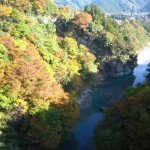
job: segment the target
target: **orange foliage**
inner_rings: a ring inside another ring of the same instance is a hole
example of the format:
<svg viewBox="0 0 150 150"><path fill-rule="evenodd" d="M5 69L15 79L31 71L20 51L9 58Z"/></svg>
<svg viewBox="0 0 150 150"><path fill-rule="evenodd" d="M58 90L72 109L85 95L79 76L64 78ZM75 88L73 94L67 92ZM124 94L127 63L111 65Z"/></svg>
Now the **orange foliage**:
<svg viewBox="0 0 150 150"><path fill-rule="evenodd" d="M1 37L0 38L0 43L1 43L9 50L11 50L13 47L14 49L13 38L9 36L3 36Z"/></svg>
<svg viewBox="0 0 150 150"><path fill-rule="evenodd" d="M46 69L45 63L40 56L38 51L34 45L29 41L25 39L14 40L13 37L5 36L0 37L0 41L8 50L9 57L11 61L4 74L0 74L0 83L5 84L8 88L6 93L9 97L17 99L15 106L17 107L12 111L17 113L18 118L18 113L16 108L21 108L22 115L30 114L27 122L28 130L26 130L26 135L30 142L41 145L47 148L52 148L52 149L56 148L59 143L61 138L74 126L76 119L78 115L78 106L76 103L74 98L67 93L65 93L61 85L54 79L50 77L49 73ZM61 49L56 52L57 57L62 58L63 54ZM21 47L25 45L25 49ZM3 70L0 66L0 71ZM57 72L62 72L61 70Z"/></svg>
<svg viewBox="0 0 150 150"><path fill-rule="evenodd" d="M1 43L9 50L8 54L10 59L13 60L21 58L23 56L25 58L32 59L30 58L34 59L32 58L36 59L40 59L40 55L39 55L38 51L37 51L35 46L27 40L24 39L23 41L27 44L27 50L23 50L19 48L16 48L14 44L13 38L8 36L2 36L0 39L0 43Z"/></svg>
<svg viewBox="0 0 150 150"><path fill-rule="evenodd" d="M31 7L30 0L20 0L22 1L18 0L12 0L12 2L10 2L14 5L13 6L17 7L20 11L24 11L25 12L29 11Z"/></svg>
<svg viewBox="0 0 150 150"><path fill-rule="evenodd" d="M46 4L45 0L34 0L33 5L36 9L36 12L39 14L43 12L46 7Z"/></svg>
<svg viewBox="0 0 150 150"><path fill-rule="evenodd" d="M76 15L73 21L72 20L73 25L74 25L80 28L80 29L84 29L88 27L87 26L91 21L92 23L92 16L89 14L85 12L83 12L81 13Z"/></svg>
<svg viewBox="0 0 150 150"><path fill-rule="evenodd" d="M30 12L32 10L37 12L35 13L39 13L38 14L43 12L46 7L46 0L11 0L11 2L6 2L3 0L3 1L2 3L6 5L8 5L8 3L12 5L12 6L17 8L19 10L25 12ZM10 8L9 6L8 8Z"/></svg>
<svg viewBox="0 0 150 150"><path fill-rule="evenodd" d="M12 61L11 65L10 66L8 71L7 69L7 78L8 84L10 87L10 92L9 90L10 95L16 95L20 97L21 99L28 100L34 104L35 105L45 103L50 104L51 102L55 103L64 103L67 98L67 96L64 92L60 84L59 84L52 79L50 77L48 73L45 68L43 61L38 51L34 45L29 42L30 41L24 40L26 44L26 50L23 50L14 46L13 39L12 37L4 36L0 38L0 42L5 45L6 49L7 47L9 51L9 56Z"/></svg>
<svg viewBox="0 0 150 150"><path fill-rule="evenodd" d="M0 17L9 17L13 10L12 7L7 7L0 5Z"/></svg>
<svg viewBox="0 0 150 150"><path fill-rule="evenodd" d="M12 64L9 71L7 71L7 79L9 87L10 87L9 90L10 95L14 96L15 95L19 96L19 98L23 99L27 101L28 101L34 105L47 104L49 105L51 103L64 103L67 98L67 96L64 92L60 84L59 84L51 79L49 75L45 70L44 66L41 60L39 59L34 60L32 61L21 59L16 59Z"/></svg>

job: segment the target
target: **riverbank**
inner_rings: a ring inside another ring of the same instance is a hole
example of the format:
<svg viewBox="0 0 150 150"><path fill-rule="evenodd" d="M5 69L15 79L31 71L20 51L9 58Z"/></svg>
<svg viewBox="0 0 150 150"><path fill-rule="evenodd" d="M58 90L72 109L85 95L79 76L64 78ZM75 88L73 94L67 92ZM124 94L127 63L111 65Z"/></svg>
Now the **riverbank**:
<svg viewBox="0 0 150 150"><path fill-rule="evenodd" d="M83 92L82 91L80 95L78 99L77 97L77 103L80 105L82 105L85 98L91 93L92 93L92 91L96 88L107 86L111 84L111 82L106 80L107 79L103 80L102 80L91 85L90 86L90 87L84 89Z"/></svg>
<svg viewBox="0 0 150 150"><path fill-rule="evenodd" d="M116 78L111 78L111 83L110 85L96 88L91 88L92 92L89 92L89 94L85 96L87 97L82 97L82 102L80 108L80 115L76 126L73 130L68 138L64 142L64 143L59 146L58 150L85 150L85 147L87 150L91 150L93 149L92 140L93 135L93 131L96 125L99 121L103 119L103 114L100 110L100 108L105 107L106 107L113 102L119 99L125 94L126 90L129 86L133 86L136 82L136 85L140 80L144 81L145 68L147 68L147 65L150 60L150 56L149 51L150 53L150 47L146 50L144 50L148 48L146 46L141 52L139 55L138 60L138 65L135 69L139 70L137 71L133 70L133 74L130 74L122 77ZM149 57L146 62L140 63L139 58L145 59L144 58L146 57L142 57L140 56L145 56Z"/></svg>
<svg viewBox="0 0 150 150"><path fill-rule="evenodd" d="M142 82L144 81L144 74L141 73L144 72L144 69L145 71L147 66L143 67L143 65L148 64L150 61L150 57L149 59L150 53L150 41L143 50L138 51L137 64L139 65L131 72L127 74L129 74L133 72L133 74L137 74L138 72L139 76L140 77L136 78L135 79L133 86L137 86L135 85L139 82L137 81ZM101 80L93 84L89 87L84 89L83 92L82 92L77 100L77 103L80 105L82 105L87 96L91 93L92 93L93 89L96 88L107 86L111 84L111 82L110 81L106 81L108 80L103 78L105 77L102 78L101 76ZM114 78L116 78L115 76Z"/></svg>

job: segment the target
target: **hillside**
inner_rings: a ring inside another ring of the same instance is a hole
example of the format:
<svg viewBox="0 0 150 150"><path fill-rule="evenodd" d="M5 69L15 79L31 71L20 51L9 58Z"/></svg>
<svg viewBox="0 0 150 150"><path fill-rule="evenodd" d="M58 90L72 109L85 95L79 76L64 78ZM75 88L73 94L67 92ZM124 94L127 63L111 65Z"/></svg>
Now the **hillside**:
<svg viewBox="0 0 150 150"><path fill-rule="evenodd" d="M74 18L71 17L72 11L68 6L58 7L53 4L52 0L24 0L26 1L14 0L10 1L1 0L0 5L0 91L0 150L39 150L48 149L55 150L58 146L60 142L64 140L75 125L79 114L79 108L76 99L83 90L92 86L102 81L101 76L109 76L116 77L125 75L131 73L136 65L137 51L143 47L148 42L149 38L148 33L137 20L126 20L119 24L113 19L107 16L94 6L82 12L75 12Z"/></svg>
<svg viewBox="0 0 150 150"><path fill-rule="evenodd" d="M100 8L106 12L130 12L140 10L147 4L147 1L143 0L110 0L102 1L104 0L99 0L93 3L95 4L95 5L100 7Z"/></svg>
<svg viewBox="0 0 150 150"><path fill-rule="evenodd" d="M85 5L93 5L93 4L97 6L103 10L103 11L108 12L114 13L115 12L128 12L140 10L147 10L147 7L149 6L146 6L149 0L104 0L106 1L102 0L55 0L53 1L60 5L68 5L72 8L75 9L79 9L84 8Z"/></svg>

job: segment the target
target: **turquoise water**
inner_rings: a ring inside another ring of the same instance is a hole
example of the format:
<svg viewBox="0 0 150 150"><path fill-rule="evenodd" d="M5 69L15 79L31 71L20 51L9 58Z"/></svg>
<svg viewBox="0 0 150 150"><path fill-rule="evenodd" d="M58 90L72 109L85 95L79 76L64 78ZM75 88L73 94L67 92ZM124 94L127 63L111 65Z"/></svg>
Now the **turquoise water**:
<svg viewBox="0 0 150 150"><path fill-rule="evenodd" d="M123 77L117 78L111 78L110 80L112 83L108 86L103 87L95 88L92 93L85 97L80 107L80 115L76 126L66 140L62 143L60 145L57 150L92 150L94 146L93 141L93 131L96 125L99 121L103 119L103 114L100 110L101 107L104 107L115 101L120 99L124 94L128 86L136 86L138 82L144 82L144 78L146 71L147 65L150 61L150 46L146 48L139 54L138 59L138 65L134 70L133 74L127 75Z"/></svg>

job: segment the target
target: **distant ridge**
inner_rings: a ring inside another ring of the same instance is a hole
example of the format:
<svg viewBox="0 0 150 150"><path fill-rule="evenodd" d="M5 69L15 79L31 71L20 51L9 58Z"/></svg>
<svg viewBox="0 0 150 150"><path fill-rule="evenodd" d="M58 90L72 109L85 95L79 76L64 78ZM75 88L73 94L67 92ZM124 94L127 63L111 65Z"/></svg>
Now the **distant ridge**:
<svg viewBox="0 0 150 150"><path fill-rule="evenodd" d="M96 1L94 0L54 0L55 3L60 6L61 5L69 5L72 9L76 9L76 10L84 8L85 5L89 5L93 3L94 2Z"/></svg>
<svg viewBox="0 0 150 150"><path fill-rule="evenodd" d="M149 1L144 8L144 10L149 11L150 13L150 0Z"/></svg>
<svg viewBox="0 0 150 150"><path fill-rule="evenodd" d="M141 11L150 11L150 0L54 0L55 3L60 6L61 5L69 5L71 8L76 10L84 8L85 5L91 5L93 4L97 6L103 10L103 11L112 13L119 12L124 12Z"/></svg>

